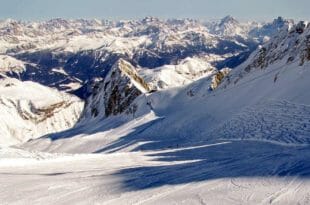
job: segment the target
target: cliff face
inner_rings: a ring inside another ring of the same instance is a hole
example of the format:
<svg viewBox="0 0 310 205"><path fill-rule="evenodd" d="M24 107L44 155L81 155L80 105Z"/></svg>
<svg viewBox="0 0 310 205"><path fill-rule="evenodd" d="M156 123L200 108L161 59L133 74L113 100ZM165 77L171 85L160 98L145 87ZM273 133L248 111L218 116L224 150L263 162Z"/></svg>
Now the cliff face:
<svg viewBox="0 0 310 205"><path fill-rule="evenodd" d="M210 87L211 90L215 90L221 83L224 78L230 73L231 69L227 68L225 68L219 71L215 74L212 77L212 79Z"/></svg>
<svg viewBox="0 0 310 205"><path fill-rule="evenodd" d="M86 105L82 119L95 118L101 118L119 114L124 112L136 98L143 93L149 92L151 90L148 84L140 77L135 68L131 64L124 60L120 58L115 64L107 75L105 79L99 82L96 82L93 88L91 96L87 100Z"/></svg>

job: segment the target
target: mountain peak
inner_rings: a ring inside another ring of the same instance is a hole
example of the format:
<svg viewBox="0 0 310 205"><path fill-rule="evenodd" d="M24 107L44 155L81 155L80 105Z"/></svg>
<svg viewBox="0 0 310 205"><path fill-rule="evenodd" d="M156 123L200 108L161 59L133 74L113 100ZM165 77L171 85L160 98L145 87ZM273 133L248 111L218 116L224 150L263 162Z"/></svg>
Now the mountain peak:
<svg viewBox="0 0 310 205"><path fill-rule="evenodd" d="M222 18L219 25L222 26L220 25L231 24L238 24L239 22L234 18L230 15L227 16L223 17L225 18Z"/></svg>
<svg viewBox="0 0 310 205"><path fill-rule="evenodd" d="M111 77L113 77L114 73L118 70L119 70L121 75L124 75L128 77L134 85L138 89L143 93L150 91L150 89L146 82L141 78L137 72L135 67L132 64L121 58L113 65L111 72Z"/></svg>
<svg viewBox="0 0 310 205"><path fill-rule="evenodd" d="M246 28L241 24L234 18L232 16L228 15L212 26L211 27L210 31L213 35L214 34L222 36L245 36L246 34Z"/></svg>
<svg viewBox="0 0 310 205"><path fill-rule="evenodd" d="M144 23L159 22L160 20L158 18L150 16L145 17L142 21Z"/></svg>
<svg viewBox="0 0 310 205"><path fill-rule="evenodd" d="M280 26L281 27L287 22L283 17L279 16L279 17L273 20L273 24L276 25Z"/></svg>
<svg viewBox="0 0 310 205"><path fill-rule="evenodd" d="M125 111L129 108L131 104L137 97L143 93L150 91L148 84L141 78L137 72L135 67L125 60L120 58L112 67L104 80L96 83L93 89L93 94L87 99L86 106L85 111L84 109L83 119L96 118L102 118L123 113Z"/></svg>

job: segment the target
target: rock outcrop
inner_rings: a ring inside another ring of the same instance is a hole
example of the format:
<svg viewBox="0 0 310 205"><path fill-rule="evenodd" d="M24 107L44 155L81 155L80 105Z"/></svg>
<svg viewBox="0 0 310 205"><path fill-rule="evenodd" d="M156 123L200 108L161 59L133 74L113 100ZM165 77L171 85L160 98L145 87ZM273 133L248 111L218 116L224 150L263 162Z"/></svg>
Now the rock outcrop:
<svg viewBox="0 0 310 205"><path fill-rule="evenodd" d="M87 100L82 120L92 118L102 118L122 113L128 109L131 104L138 96L151 90L148 84L138 74L135 67L128 62L120 58L115 64L107 75L105 79L101 81L96 83L93 87L93 91L91 95Z"/></svg>

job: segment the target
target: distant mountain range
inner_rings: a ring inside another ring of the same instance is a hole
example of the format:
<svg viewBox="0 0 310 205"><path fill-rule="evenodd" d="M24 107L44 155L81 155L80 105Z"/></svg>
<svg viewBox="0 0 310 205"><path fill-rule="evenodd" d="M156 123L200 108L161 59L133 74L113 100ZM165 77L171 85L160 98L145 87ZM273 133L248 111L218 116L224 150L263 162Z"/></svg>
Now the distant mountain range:
<svg viewBox="0 0 310 205"><path fill-rule="evenodd" d="M94 78L103 78L121 57L136 67L153 69L166 65L176 65L186 58L198 57L203 58L212 66L217 69L228 67L233 68L242 63L264 40L269 38L290 22L279 18L270 23L262 24L253 22L245 23L240 23L231 16L227 16L218 22L201 22L194 20L162 20L150 17L136 21L123 21L75 20L54 19L46 22L23 22L11 20L0 21L0 49L2 62L3 66L0 72L5 75L23 80L31 80L47 86L74 93L83 98L88 97L80 92L79 88L84 87Z"/></svg>

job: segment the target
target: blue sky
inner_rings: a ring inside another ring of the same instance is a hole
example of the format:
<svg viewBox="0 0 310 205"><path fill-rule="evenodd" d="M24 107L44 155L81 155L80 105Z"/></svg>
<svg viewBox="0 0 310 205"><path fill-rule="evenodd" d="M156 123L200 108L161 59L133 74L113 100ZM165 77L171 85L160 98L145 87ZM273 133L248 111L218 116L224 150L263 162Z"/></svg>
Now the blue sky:
<svg viewBox="0 0 310 205"><path fill-rule="evenodd" d="M310 20L310 0L0 0L0 19L10 18L24 20L42 20L59 17L66 18L83 18L116 19L131 19L142 18L146 16L154 16L164 18L185 18L208 19L217 19L227 15L231 15L242 20L265 20L274 18L278 16L283 16L287 18Z"/></svg>

